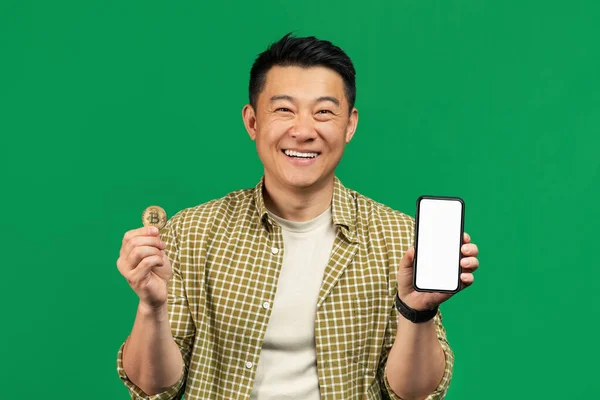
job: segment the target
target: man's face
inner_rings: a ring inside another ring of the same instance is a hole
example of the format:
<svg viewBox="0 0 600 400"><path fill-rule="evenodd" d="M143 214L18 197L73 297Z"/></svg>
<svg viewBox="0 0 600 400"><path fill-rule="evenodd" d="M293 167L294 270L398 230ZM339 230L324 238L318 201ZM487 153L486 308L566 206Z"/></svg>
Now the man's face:
<svg viewBox="0 0 600 400"><path fill-rule="evenodd" d="M345 145L352 139L358 120L358 113L355 108L349 113L349 105L345 95L343 79L336 71L323 67L302 68L294 66L288 67L275 66L268 71L265 86L258 97L256 111L249 104L244 107L243 116L246 127L251 138L256 141L257 151L265 169L265 179L271 183L295 189L318 187L331 179L344 151Z"/></svg>

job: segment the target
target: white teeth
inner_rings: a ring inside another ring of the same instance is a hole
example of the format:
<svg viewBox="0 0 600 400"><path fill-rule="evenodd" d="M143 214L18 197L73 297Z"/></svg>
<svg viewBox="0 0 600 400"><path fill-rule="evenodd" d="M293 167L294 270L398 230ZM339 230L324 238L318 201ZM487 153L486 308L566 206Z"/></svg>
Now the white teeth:
<svg viewBox="0 0 600 400"><path fill-rule="evenodd" d="M286 155L295 157L312 158L316 157L319 154L317 153L303 153L290 150L286 150L284 151Z"/></svg>

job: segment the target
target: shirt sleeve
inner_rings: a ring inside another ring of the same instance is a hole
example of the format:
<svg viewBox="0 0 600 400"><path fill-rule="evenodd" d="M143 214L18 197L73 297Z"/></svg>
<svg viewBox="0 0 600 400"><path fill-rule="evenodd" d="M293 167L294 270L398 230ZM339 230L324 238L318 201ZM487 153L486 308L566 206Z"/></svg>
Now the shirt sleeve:
<svg viewBox="0 0 600 400"><path fill-rule="evenodd" d="M446 337L446 332L442 323L442 314L438 308L438 312L434 318L434 321L437 337L443 349L445 356L445 370L442 379L437 387L425 400L435 400L444 399L450 384L453 370L454 356ZM378 373L378 378L380 382L380 387L384 388L384 397L393 400L403 400L397 396L391 388L387 379L386 370L388 356L396 335L398 314L393 306L392 308L385 338L384 348L384 352Z"/></svg>
<svg viewBox="0 0 600 400"><path fill-rule="evenodd" d="M122 344L118 352L117 361L117 371L121 380L129 391L132 400L180 400L185 390L185 384L191 356L192 348L196 331L185 294L184 281L179 262L179 248L175 231L177 216L176 214L161 231L161 238L166 244L165 252L171 262L173 273L169 283L168 306L168 311L171 329L173 337L181 352L184 364L181 377L174 385L165 391L151 396L147 395L128 378L123 367L123 351L125 343Z"/></svg>

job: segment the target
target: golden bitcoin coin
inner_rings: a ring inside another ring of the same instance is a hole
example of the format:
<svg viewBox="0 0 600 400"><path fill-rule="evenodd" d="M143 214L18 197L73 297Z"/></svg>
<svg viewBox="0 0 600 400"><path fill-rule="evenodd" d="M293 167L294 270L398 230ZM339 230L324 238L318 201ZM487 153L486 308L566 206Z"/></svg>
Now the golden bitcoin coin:
<svg viewBox="0 0 600 400"><path fill-rule="evenodd" d="M144 211L142 215L142 221L144 226L154 226L161 229L166 225L167 219L167 215L164 209L158 206L148 206Z"/></svg>

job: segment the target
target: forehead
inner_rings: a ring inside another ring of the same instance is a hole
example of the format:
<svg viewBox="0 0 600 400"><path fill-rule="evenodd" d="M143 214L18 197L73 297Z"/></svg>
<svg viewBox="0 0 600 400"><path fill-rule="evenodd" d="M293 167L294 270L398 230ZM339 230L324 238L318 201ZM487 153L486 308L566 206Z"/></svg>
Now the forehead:
<svg viewBox="0 0 600 400"><path fill-rule="evenodd" d="M345 101L343 78L335 71L325 67L318 66L305 68L296 66L274 66L267 72L265 85L263 91L264 97L268 99L273 95L283 94L301 98L311 98L328 95L336 97L341 101Z"/></svg>

